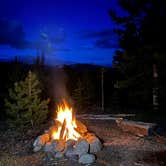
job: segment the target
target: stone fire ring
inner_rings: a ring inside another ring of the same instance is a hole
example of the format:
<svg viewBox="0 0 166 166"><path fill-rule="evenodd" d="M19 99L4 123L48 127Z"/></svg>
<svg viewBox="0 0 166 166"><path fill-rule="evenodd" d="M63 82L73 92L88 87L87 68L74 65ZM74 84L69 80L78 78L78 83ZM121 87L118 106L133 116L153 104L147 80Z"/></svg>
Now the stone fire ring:
<svg viewBox="0 0 166 166"><path fill-rule="evenodd" d="M78 161L78 163L85 164L90 164L95 162L96 158L95 154L102 149L102 144L99 138L93 133L88 132L87 128L82 122L78 121L77 122L77 130L81 135L81 136L77 141L69 139L70 140L65 141L62 139L52 139L52 132L57 129L58 122L54 124L56 125L51 126L45 133L37 137L33 144L33 150L34 152L43 151L45 152L47 159L47 160L51 161L53 160L67 158Z"/></svg>

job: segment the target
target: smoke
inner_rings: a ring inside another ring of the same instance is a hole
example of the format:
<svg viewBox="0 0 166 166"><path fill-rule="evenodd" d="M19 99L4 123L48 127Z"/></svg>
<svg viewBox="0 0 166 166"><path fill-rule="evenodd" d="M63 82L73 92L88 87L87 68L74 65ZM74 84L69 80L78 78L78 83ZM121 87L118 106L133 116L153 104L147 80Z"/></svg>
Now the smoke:
<svg viewBox="0 0 166 166"><path fill-rule="evenodd" d="M52 75L51 73L52 77L52 92L51 92L53 95L54 100L53 102L57 104L59 104L64 99L71 105L72 105L72 101L68 92L67 87L68 78L63 68L58 67L54 69Z"/></svg>
<svg viewBox="0 0 166 166"><path fill-rule="evenodd" d="M70 99L67 88L67 84L68 78L62 66L63 62L56 57L53 58L55 59L51 62L53 62L60 66L59 68L58 66L54 68L51 75L52 83L52 90L51 94L53 94L53 98L55 99L55 103L63 102L61 101L64 99L66 99L69 103L70 104L71 99ZM46 55L50 55L55 56L55 54L54 54L57 49L56 45L58 42L60 43L65 41L66 37L65 33L63 28L59 28L55 36L57 37L52 37L52 36L45 27L40 32L40 36L43 42L43 44L45 47L43 48L46 54ZM65 51L69 51L70 50L65 50ZM62 50L64 51L64 49ZM50 61L49 63L51 63Z"/></svg>

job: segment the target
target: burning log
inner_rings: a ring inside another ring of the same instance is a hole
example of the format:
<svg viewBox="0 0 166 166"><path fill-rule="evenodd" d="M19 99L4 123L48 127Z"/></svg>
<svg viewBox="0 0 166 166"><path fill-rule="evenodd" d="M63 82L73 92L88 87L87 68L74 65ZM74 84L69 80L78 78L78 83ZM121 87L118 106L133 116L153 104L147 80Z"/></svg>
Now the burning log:
<svg viewBox="0 0 166 166"><path fill-rule="evenodd" d="M77 128L74 129L82 135L86 134L88 132L87 128L83 123L78 120L76 122Z"/></svg>
<svg viewBox="0 0 166 166"><path fill-rule="evenodd" d="M63 123L61 128L60 135L59 139L64 139L64 141L67 133L66 128L66 120L64 119Z"/></svg>
<svg viewBox="0 0 166 166"><path fill-rule="evenodd" d="M54 134L58 132L59 128L62 126L61 122L60 122L56 120L55 119L55 124L49 128L48 133L50 136L51 140L54 140L55 138Z"/></svg>
<svg viewBox="0 0 166 166"><path fill-rule="evenodd" d="M51 139L53 139L53 133L56 133L58 130L58 126L51 126L48 131L48 135L49 134Z"/></svg>

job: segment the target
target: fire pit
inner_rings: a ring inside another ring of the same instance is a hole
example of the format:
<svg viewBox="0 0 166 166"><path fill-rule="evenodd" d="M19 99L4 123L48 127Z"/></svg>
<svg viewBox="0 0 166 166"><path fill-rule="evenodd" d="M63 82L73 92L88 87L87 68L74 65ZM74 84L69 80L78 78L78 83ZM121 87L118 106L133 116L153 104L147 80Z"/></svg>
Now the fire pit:
<svg viewBox="0 0 166 166"><path fill-rule="evenodd" d="M85 164L89 164L95 162L96 158L94 154L102 149L102 145L99 139L94 133L88 132L87 128L82 122L78 121L74 115L72 108L68 106L67 102L64 99L63 101L57 108L57 115L53 125L47 130L46 129L45 133L37 137L37 138L34 142L33 146L34 148L34 152L36 152L42 150L46 153L47 157L51 160L61 159L64 158L68 158L76 160L80 163Z"/></svg>

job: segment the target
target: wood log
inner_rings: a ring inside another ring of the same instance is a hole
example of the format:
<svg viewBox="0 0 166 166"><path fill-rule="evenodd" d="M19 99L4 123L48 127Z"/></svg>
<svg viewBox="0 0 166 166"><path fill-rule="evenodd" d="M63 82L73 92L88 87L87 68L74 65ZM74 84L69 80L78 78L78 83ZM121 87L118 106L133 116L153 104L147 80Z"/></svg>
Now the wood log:
<svg viewBox="0 0 166 166"><path fill-rule="evenodd" d="M65 130L66 128L66 120L64 119L61 130L60 135L60 139L66 139L62 137L64 136L64 132L66 136ZM66 132L67 132L67 131L66 130Z"/></svg>
<svg viewBox="0 0 166 166"><path fill-rule="evenodd" d="M113 120L124 119L120 117L114 117L110 115L112 114L103 115L99 114L101 115L86 114L82 114L84 115L79 115L78 114L77 119L81 119L96 120Z"/></svg>
<svg viewBox="0 0 166 166"><path fill-rule="evenodd" d="M139 136L148 136L152 134L154 130L157 125L154 123L147 123L135 121L123 120L116 120L117 126L123 130L124 131L126 131Z"/></svg>
<svg viewBox="0 0 166 166"><path fill-rule="evenodd" d="M77 120L76 122L77 128L75 128L76 131L82 135L86 134L88 132L87 128L81 121Z"/></svg>
<svg viewBox="0 0 166 166"><path fill-rule="evenodd" d="M55 133L59 130L58 129L61 125L60 121L55 127L55 125L50 127L47 133L51 136L49 137L53 139L53 133Z"/></svg>

